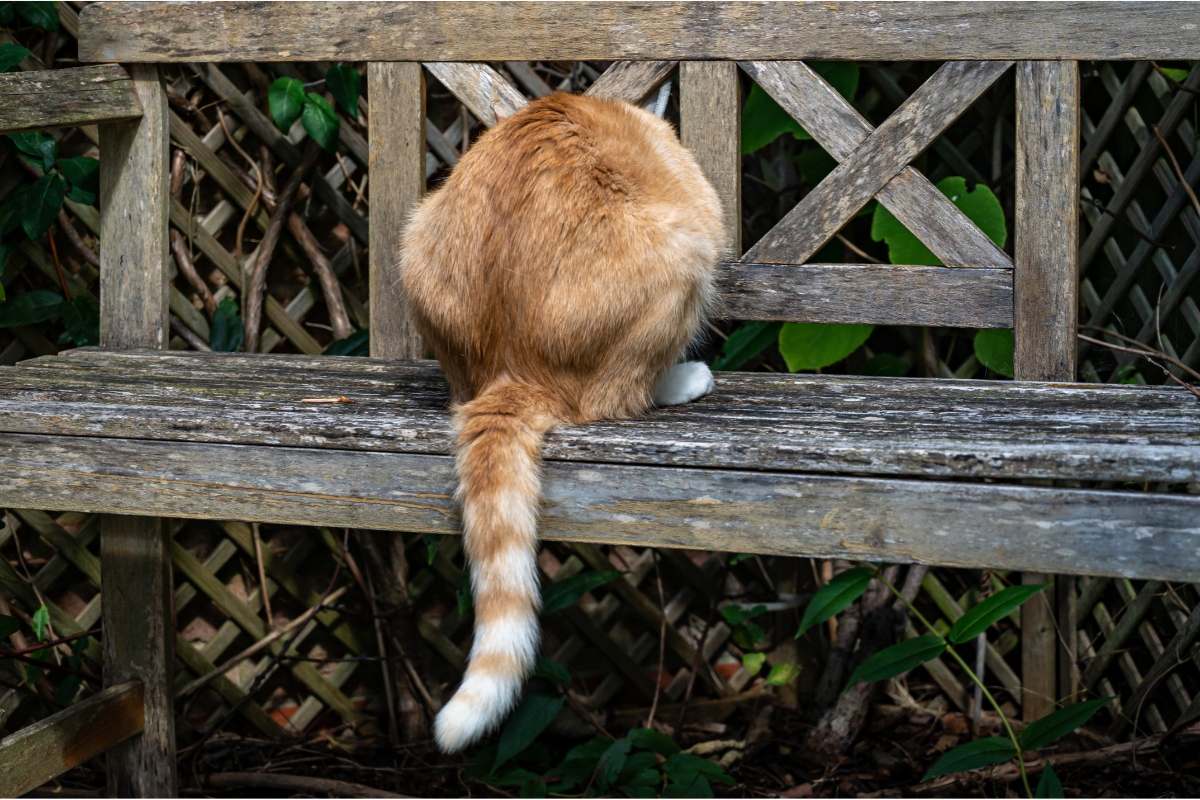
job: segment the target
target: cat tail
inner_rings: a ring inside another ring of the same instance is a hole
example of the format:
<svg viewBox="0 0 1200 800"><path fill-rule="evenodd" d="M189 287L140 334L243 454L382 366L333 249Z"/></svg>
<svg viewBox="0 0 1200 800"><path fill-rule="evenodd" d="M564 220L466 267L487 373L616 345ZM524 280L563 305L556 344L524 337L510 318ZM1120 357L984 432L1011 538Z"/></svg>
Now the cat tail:
<svg viewBox="0 0 1200 800"><path fill-rule="evenodd" d="M458 498L462 507L465 551L471 570L476 630L467 668L461 686L435 719L435 737L443 752L456 752L498 726L517 702L523 682L534 666L538 649L540 598L536 530L540 488L541 445L545 433L559 421L558 404L543 389L525 384L504 382L493 385L456 409Z"/></svg>

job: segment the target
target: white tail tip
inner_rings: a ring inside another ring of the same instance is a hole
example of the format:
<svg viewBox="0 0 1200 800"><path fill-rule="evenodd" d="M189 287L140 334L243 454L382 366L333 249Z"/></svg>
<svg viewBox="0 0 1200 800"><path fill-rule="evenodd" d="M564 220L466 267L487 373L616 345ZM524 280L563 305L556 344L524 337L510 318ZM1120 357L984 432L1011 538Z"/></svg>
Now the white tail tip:
<svg viewBox="0 0 1200 800"><path fill-rule="evenodd" d="M470 745L497 727L504 719L515 704L522 682L519 677L504 677L489 675L468 674L457 692L438 714L435 721L435 738L440 749L446 753L454 753Z"/></svg>

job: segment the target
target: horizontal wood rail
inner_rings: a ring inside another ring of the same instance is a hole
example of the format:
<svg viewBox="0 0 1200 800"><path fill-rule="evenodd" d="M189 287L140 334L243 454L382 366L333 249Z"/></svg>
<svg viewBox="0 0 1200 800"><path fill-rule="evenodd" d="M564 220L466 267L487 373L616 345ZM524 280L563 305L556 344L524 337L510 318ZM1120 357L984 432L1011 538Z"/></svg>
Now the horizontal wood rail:
<svg viewBox="0 0 1200 800"><path fill-rule="evenodd" d="M1183 390L1129 387L733 374L719 376L715 395L686 407L655 412L642 419L557 430L548 440L542 531L546 538L1015 569L1194 580L1200 567L1200 497L981 483L979 479L1054 478L1185 482L1200 479L1200 406ZM0 371L0 505L457 533L447 399L440 373L431 363L293 356L249 356L82 350ZM345 397L354 403L309 404L304 399ZM908 475L958 479L955 483L910 479Z"/></svg>
<svg viewBox="0 0 1200 800"><path fill-rule="evenodd" d="M0 74L0 135L48 129L138 119L143 112L129 76L119 65L98 65L80 68Z"/></svg>
<svg viewBox="0 0 1200 800"><path fill-rule="evenodd" d="M142 732L144 724L143 685L139 680L105 689L82 701L0 740L0 797L16 797L26 794L75 766Z"/></svg>
<svg viewBox="0 0 1200 800"><path fill-rule="evenodd" d="M178 4L158 3L101 3L81 11L80 60L146 62L322 60L427 61L720 59L737 60L832 59L865 60L1039 60L1186 59L1200 57L1195 6L1190 3L1146 3L1135 6L1103 2L913 3L844 3L572 2L286 3L226 2Z"/></svg>

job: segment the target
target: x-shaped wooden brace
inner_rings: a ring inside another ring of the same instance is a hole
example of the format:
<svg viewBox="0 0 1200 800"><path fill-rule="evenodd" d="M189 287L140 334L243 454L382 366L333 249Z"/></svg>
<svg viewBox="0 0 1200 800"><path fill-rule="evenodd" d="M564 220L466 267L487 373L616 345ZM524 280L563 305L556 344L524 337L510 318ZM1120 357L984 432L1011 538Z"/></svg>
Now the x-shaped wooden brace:
<svg viewBox="0 0 1200 800"><path fill-rule="evenodd" d="M947 62L876 130L835 90L803 62L740 62L741 67L815 138L840 164L742 258L742 262L804 264L875 196L879 201L947 266L1013 268L1012 260L909 163L942 133L1014 63L1010 61Z"/></svg>

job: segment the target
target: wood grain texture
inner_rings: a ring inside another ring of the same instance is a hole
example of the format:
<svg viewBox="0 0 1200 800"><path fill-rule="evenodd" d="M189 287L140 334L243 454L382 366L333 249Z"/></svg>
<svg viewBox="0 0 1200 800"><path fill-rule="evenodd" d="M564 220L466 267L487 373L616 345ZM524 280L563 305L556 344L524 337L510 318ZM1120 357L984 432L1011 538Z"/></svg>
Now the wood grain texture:
<svg viewBox="0 0 1200 800"><path fill-rule="evenodd" d="M1016 70L1016 172L1014 330L1014 369L1017 380L1074 381L1076 372L1078 261L1079 70L1077 62L1021 62Z"/></svg>
<svg viewBox="0 0 1200 800"><path fill-rule="evenodd" d="M1200 479L1200 405L1185 390L1173 388L742 373L717 373L715 393L688 406L652 411L639 420L608 421L557 430L546 437L548 459L667 466L964 478L1041 478L1186 482ZM0 369L0 431L273 446L427 454L450 453L452 440L446 385L435 363L352 358L78 350L65 355L36 359ZM356 401L351 404L323 405L300 402L305 398L335 394Z"/></svg>
<svg viewBox="0 0 1200 800"><path fill-rule="evenodd" d="M804 263L846 224L890 181L952 124L1013 63L1006 61L988 62L947 62L851 153L816 187L799 202L780 222L746 253L745 260L772 263Z"/></svg>
<svg viewBox="0 0 1200 800"><path fill-rule="evenodd" d="M141 732L144 723L142 685L137 681L109 687L78 703L26 727L0 741L0 796L17 797L26 794L81 763Z"/></svg>
<svg viewBox="0 0 1200 800"><path fill-rule="evenodd" d="M726 233L726 244L729 254L735 259L741 255L741 102L738 67L732 62L685 61L680 64L680 136L682 144L693 153L706 177L715 189L721 201Z"/></svg>
<svg viewBox="0 0 1200 800"><path fill-rule="evenodd" d="M130 68L133 86L145 115L136 121L106 124L100 128L100 206L102 210L100 255L100 345L112 348L166 348L168 339L168 119L167 102L157 66L135 65Z"/></svg>
<svg viewBox="0 0 1200 800"><path fill-rule="evenodd" d="M906 166L884 186L877 196L879 201L947 266L959 267L1012 268L1012 260L927 179L911 166ZM843 161L870 136L874 129L840 94L803 62L741 62L740 66L815 138L818 143L836 160Z"/></svg>
<svg viewBox="0 0 1200 800"><path fill-rule="evenodd" d="M370 143L370 170L376 181L372 190L369 267L371 334L370 355L382 358L422 358L425 354L421 338L408 317L399 285L399 265L405 224L425 191L425 84L421 66L418 62L372 63L368 67L368 84L371 92Z"/></svg>
<svg viewBox="0 0 1200 800"><path fill-rule="evenodd" d="M501 75L486 64L435 62L428 62L423 65L448 89L467 106L471 113L488 127L494 127L497 123L497 114L508 117L525 107L528 103L524 96Z"/></svg>
<svg viewBox="0 0 1200 800"><path fill-rule="evenodd" d="M717 280L721 304L719 313L730 319L949 326L975 328L1010 327L1012 323L1012 269L962 269L947 267L837 264L783 264L723 263Z"/></svg>
<svg viewBox="0 0 1200 800"><path fill-rule="evenodd" d="M300 58L315 60L430 61L721 59L787 60L804 59L896 60L927 59L1194 59L1200 55L1192 3L1145 3L1135 9L1101 2L921 3L886 2L845 4L748 2L744 3L665 2L661 3L572 2L288 3L231 2L174 4L154 2L131 5L107 2L81 11L80 59L86 61L288 61Z"/></svg>
<svg viewBox="0 0 1200 800"><path fill-rule="evenodd" d="M585 94L596 97L623 100L639 106L649 98L671 74L677 64L677 61L620 61L611 65L588 89Z"/></svg>
<svg viewBox="0 0 1200 800"><path fill-rule="evenodd" d="M1032 722L1055 710L1058 695L1056 686L1057 672L1057 633L1055 625L1054 600L1056 576L1041 572L1025 572L1020 576L1022 584L1049 584L1048 588L1039 593L1021 607L1021 678L1022 690L1021 712L1024 722ZM1054 540L1055 536L1043 534L1043 539ZM1058 579L1073 580L1068 576L1062 575Z"/></svg>
<svg viewBox="0 0 1200 800"><path fill-rule="evenodd" d="M0 134L6 134L98 123L106 123L136 119L142 115L141 106L128 74L118 65L98 65L70 69L0 74Z"/></svg>
<svg viewBox="0 0 1200 800"><path fill-rule="evenodd" d="M819 476L767 471L680 468L550 461L546 463L540 531L543 538L611 544L650 545L782 555L931 563L960 567L1026 570L1037 567L1062 572L1193 581L1200 577L1200 553L1195 521L1200 518L1200 497L918 480ZM448 533L458 533L452 456L440 456L4 433L0 437L0 499L6 506L158 514L195 518L231 517L264 522Z"/></svg>

